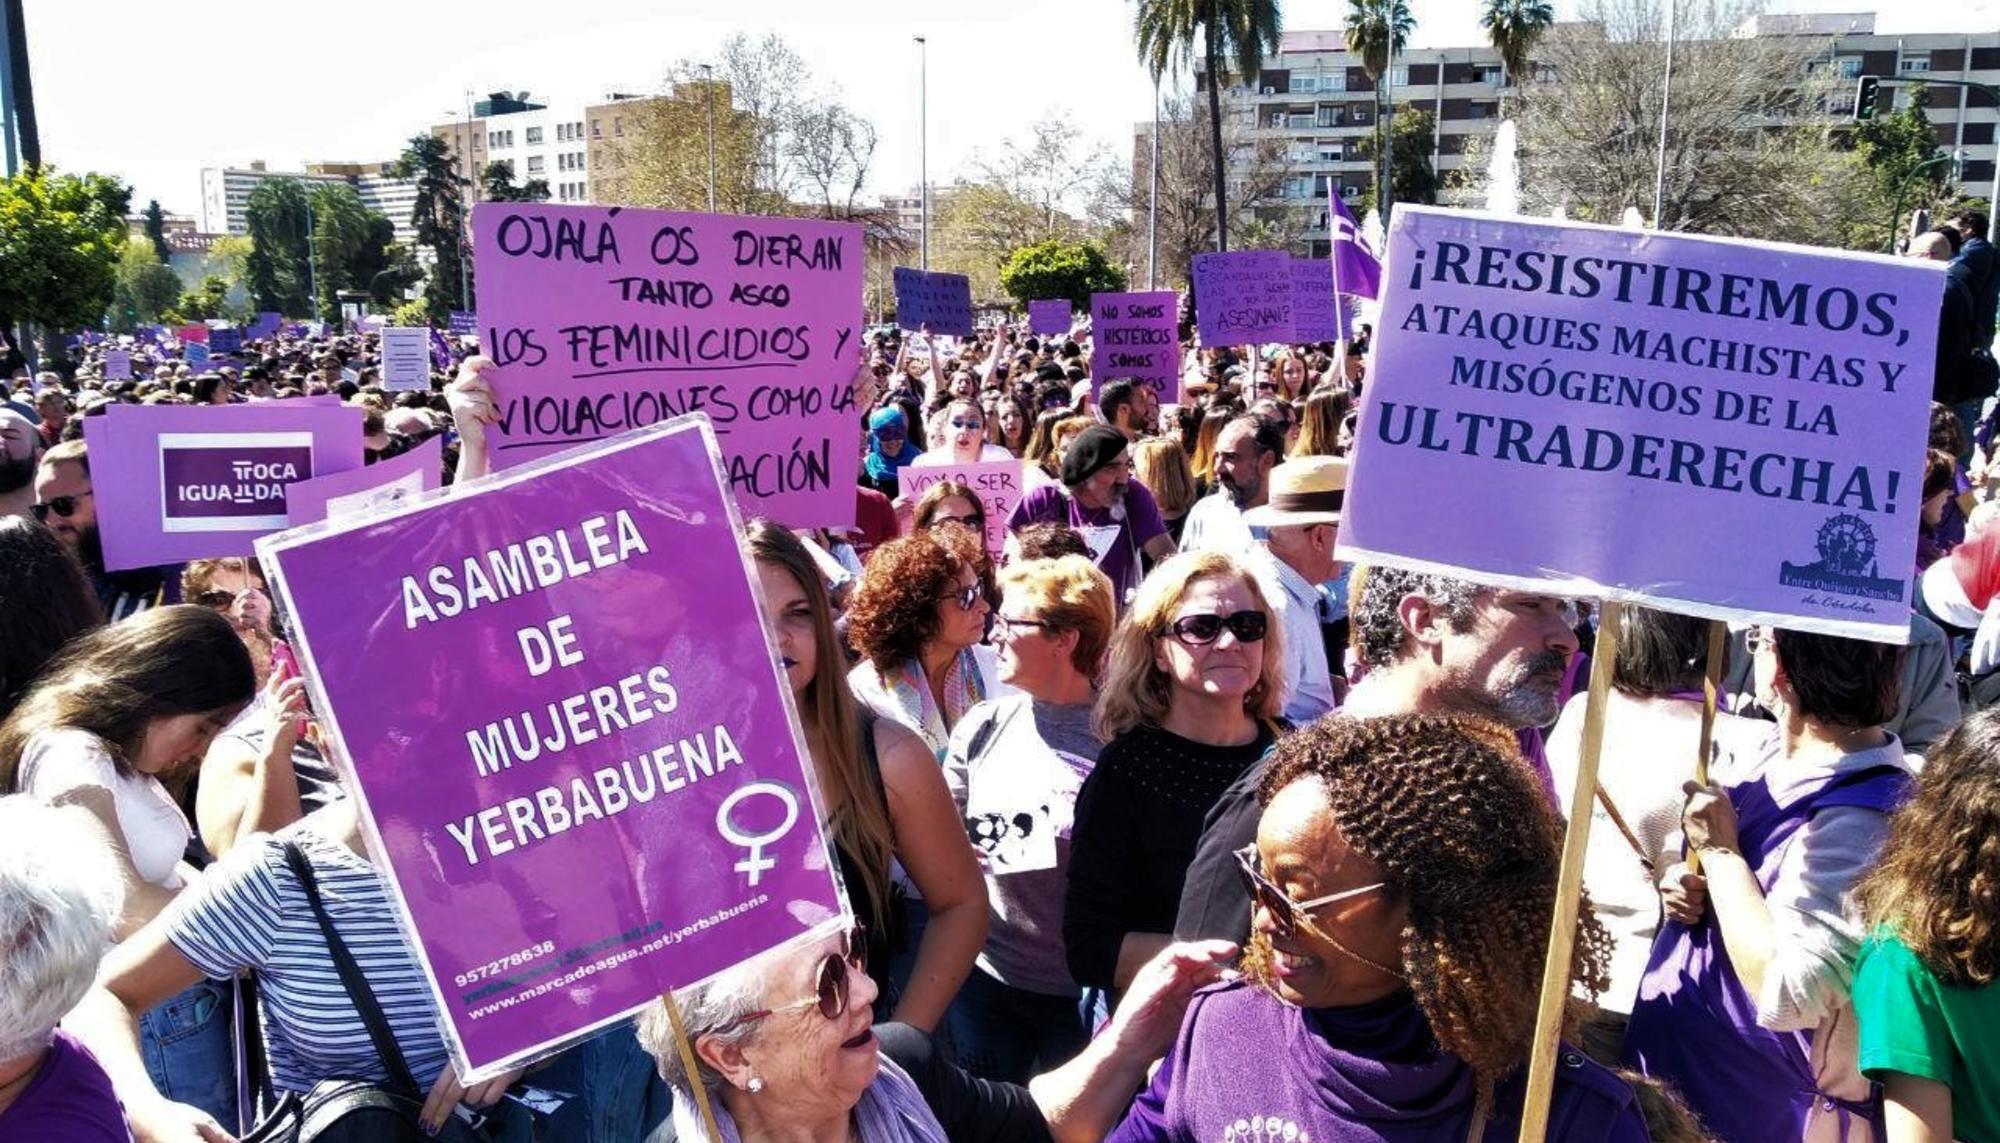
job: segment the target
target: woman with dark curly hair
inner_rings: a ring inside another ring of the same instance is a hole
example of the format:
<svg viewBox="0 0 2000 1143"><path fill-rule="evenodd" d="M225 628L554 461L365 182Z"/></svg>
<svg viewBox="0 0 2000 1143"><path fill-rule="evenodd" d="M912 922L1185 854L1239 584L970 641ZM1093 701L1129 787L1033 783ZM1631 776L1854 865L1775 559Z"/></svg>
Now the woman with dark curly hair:
<svg viewBox="0 0 2000 1143"><path fill-rule="evenodd" d="M941 762L953 728L967 709L999 693L995 655L982 644L990 608L983 570L988 562L981 537L967 528L949 527L919 532L878 547L865 570L848 614L850 642L864 658L848 675L856 701L880 717L898 722L917 732Z"/></svg>
<svg viewBox="0 0 2000 1143"><path fill-rule="evenodd" d="M2000 1140L2000 957L2000 919L1991 900L2000 879L2000 711L1988 710L1971 715L1933 749L1908 801L1890 818L1884 850L1858 892L1865 919L1876 928L1859 955L1852 992L1859 1029L1859 1065L1864 1075L1883 1085L1888 1143L1943 1143L1954 1138L1979 1143Z"/></svg>
<svg viewBox="0 0 2000 1143"><path fill-rule="evenodd" d="M1561 826L1507 729L1485 721L1419 715L1320 721L1280 741L1258 789L1263 811L1255 845L1239 855L1242 880L1255 905L1244 979L1197 993L1172 1050L1110 1143L1382 1140L1403 1143L1513 1139L1518 1131L1561 845ZM1620 1077L1565 1046L1560 1053L1547 1138L1640 1143L1649 1137L1635 1093ZM1572 972L1587 991L1601 987L1608 937L1584 909Z"/></svg>

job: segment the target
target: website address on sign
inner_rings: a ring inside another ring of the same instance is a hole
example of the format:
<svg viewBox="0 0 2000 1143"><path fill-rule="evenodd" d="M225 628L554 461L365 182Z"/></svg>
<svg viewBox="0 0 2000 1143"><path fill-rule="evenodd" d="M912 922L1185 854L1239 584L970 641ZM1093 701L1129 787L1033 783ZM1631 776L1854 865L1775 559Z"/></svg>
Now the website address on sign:
<svg viewBox="0 0 2000 1143"><path fill-rule="evenodd" d="M761 894L741 904L720 910L643 944L620 950L574 968L560 976L546 980L489 1004L468 1010L468 1019L477 1020L535 998L567 987L587 977L661 950L767 903L769 897Z"/></svg>

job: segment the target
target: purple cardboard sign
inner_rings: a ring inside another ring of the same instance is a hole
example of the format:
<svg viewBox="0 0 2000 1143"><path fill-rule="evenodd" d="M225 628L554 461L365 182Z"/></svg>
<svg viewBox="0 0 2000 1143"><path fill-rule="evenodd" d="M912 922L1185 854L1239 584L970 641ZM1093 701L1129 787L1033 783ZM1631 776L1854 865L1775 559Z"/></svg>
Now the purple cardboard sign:
<svg viewBox="0 0 2000 1143"><path fill-rule="evenodd" d="M1162 402L1178 401L1180 392L1179 295L1171 290L1150 292L1093 294L1091 303L1092 369L1093 392L1106 381L1129 377L1150 383Z"/></svg>
<svg viewBox="0 0 2000 1143"><path fill-rule="evenodd" d="M1204 348L1293 342L1292 285L1292 256L1283 251L1258 250L1202 253L1193 258L1194 292L1199 337Z"/></svg>
<svg viewBox="0 0 2000 1143"><path fill-rule="evenodd" d="M1060 335L1069 333L1072 327L1073 317L1072 303L1067 299L1031 300L1028 304L1030 331L1038 335Z"/></svg>
<svg viewBox="0 0 2000 1143"><path fill-rule="evenodd" d="M475 334L477 330L477 315L468 311L449 310L448 315L448 330L453 336Z"/></svg>
<svg viewBox="0 0 2000 1143"><path fill-rule="evenodd" d="M266 540L258 550L290 617L316 712L362 810L373 855L394 888L404 928L425 969L460 1073L480 1076L522 1063L765 951L837 928L846 910L822 825L822 803L738 532L740 518L723 484L721 453L704 418L684 418L574 450L382 513L301 528Z"/></svg>
<svg viewBox="0 0 2000 1143"><path fill-rule="evenodd" d="M986 523L985 541L988 551L997 558L1002 552L1007 534L1007 522L1025 493L1022 462L1017 459L960 465L908 465L900 470L904 496L914 501L933 485L948 479L966 484L979 499Z"/></svg>
<svg viewBox="0 0 2000 1143"><path fill-rule="evenodd" d="M350 516L392 505L442 485L442 436L433 436L406 452L364 467L291 483L285 487L285 508L289 527Z"/></svg>
<svg viewBox="0 0 2000 1143"><path fill-rule="evenodd" d="M731 487L745 511L801 527L851 525L858 454L852 387L860 347L863 234L858 225L779 217L751 217L525 203L481 203L473 217L484 351L500 365L493 375L500 420L487 431L496 467L510 466L565 445L595 440L699 410L709 414L728 458Z"/></svg>
<svg viewBox="0 0 2000 1143"><path fill-rule="evenodd" d="M200 342L188 342L183 347L183 359L190 368L197 371L203 371L208 369L211 363L211 350L207 344Z"/></svg>
<svg viewBox="0 0 2000 1143"><path fill-rule="evenodd" d="M1297 343L1346 341L1350 336L1346 299L1338 297L1333 290L1333 266L1330 259L1292 259L1294 336Z"/></svg>
<svg viewBox="0 0 2000 1143"><path fill-rule="evenodd" d="M1497 584L1633 601L1689 614L1899 643L1907 640L1942 267L1934 263L1775 244L1473 214L1403 204L1392 218L1381 318L1339 541L1341 559L1466 575Z"/></svg>
<svg viewBox="0 0 2000 1143"><path fill-rule="evenodd" d="M245 331L251 339L267 339L276 335L283 323L283 315L277 312L265 311L259 313Z"/></svg>
<svg viewBox="0 0 2000 1143"><path fill-rule="evenodd" d="M132 353L127 350L107 350L103 357L103 376L105 380L130 380L132 376Z"/></svg>
<svg viewBox="0 0 2000 1143"><path fill-rule="evenodd" d="M361 409L304 402L276 401L224 407L112 405L104 416L86 418L85 430L106 569L117 570L209 557L250 555L256 537L288 526L284 486L294 481L362 467Z"/></svg>
<svg viewBox="0 0 2000 1143"><path fill-rule="evenodd" d="M975 331L969 282L966 275L941 272L929 272L907 267L895 267L893 273L898 325L905 330L919 330L928 325L932 333L968 337Z"/></svg>

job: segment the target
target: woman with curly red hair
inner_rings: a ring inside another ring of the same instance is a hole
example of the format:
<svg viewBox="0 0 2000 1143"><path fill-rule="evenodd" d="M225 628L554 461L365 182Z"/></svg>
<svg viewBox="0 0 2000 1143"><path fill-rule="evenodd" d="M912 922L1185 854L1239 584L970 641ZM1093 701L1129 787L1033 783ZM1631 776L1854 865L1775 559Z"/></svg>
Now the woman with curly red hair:
<svg viewBox="0 0 2000 1143"><path fill-rule="evenodd" d="M878 547L865 570L848 615L850 642L864 659L848 675L855 699L878 716L898 722L917 732L941 762L953 728L967 710L999 692L995 655L982 644L990 608L983 572L987 561L982 536L963 527L924 530Z"/></svg>
<svg viewBox="0 0 2000 1143"><path fill-rule="evenodd" d="M1237 855L1245 887L1255 905L1244 979L1198 992L1170 1053L1109 1143L1385 1140L1395 1143L1451 1143L1516 1137L1522 1108L1548 929L1555 901L1562 831L1545 794L1521 760L1511 731L1485 721L1421 715L1319 721L1279 741L1258 790L1263 809L1255 845ZM1560 1051L1548 1138L1641 1143L1649 1137L1635 1091L1616 1075L1565 1045ZM1609 940L1585 908L1573 974L1592 993L1602 987Z"/></svg>
<svg viewBox="0 0 2000 1143"><path fill-rule="evenodd" d="M1864 1075L1884 1086L1888 1143L1943 1143L1954 1138L1977 1143L2000 1141L2000 962L2000 915L1993 902L2000 885L2000 711L1988 710L1969 716L1932 751L1908 802L1891 817L1882 854L1858 892L1865 919L1876 927L1857 959L1852 995L1859 1026L1859 1065Z"/></svg>

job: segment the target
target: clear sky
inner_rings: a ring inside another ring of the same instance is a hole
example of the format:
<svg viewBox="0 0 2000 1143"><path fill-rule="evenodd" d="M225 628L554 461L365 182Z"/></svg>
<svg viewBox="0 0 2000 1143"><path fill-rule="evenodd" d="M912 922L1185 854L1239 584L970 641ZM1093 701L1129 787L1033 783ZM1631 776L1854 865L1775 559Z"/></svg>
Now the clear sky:
<svg viewBox="0 0 2000 1143"><path fill-rule="evenodd" d="M537 102L574 103L614 91L657 91L671 62L708 53L729 33L778 31L805 57L817 84L834 87L882 133L868 193L900 192L918 181L918 33L928 37L930 177L941 182L1048 112L1056 112L1122 153L1130 148L1132 124L1150 115L1151 83L1135 61L1131 39L1132 0L596 0L345 0L335 5L286 0L27 0L26 11L45 159L66 169L117 173L136 186L136 204L156 196L171 213L198 213L200 168L266 159L274 168L295 169L305 160L368 160L393 157L407 136L463 112L465 91L528 90ZM1878 32L1977 31L2000 28L2000 0L1904 0L1877 17ZM1477 0L1413 0L1417 47L1478 43ZM1338 28L1346 0L1285 0L1288 28ZM1776 10L1867 10L1868 5L1781 1ZM1559 18L1574 15L1579 0L1556 0Z"/></svg>

